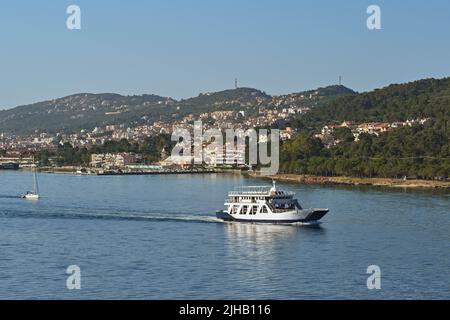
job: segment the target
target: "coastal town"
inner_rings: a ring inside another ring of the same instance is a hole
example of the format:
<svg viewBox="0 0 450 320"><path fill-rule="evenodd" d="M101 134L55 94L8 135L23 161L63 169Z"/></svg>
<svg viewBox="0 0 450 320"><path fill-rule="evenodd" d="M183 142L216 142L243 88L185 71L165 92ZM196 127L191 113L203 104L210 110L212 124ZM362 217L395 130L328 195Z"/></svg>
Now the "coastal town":
<svg viewBox="0 0 450 320"><path fill-rule="evenodd" d="M157 121L151 124L147 124L134 127L127 127L123 125L110 125L103 127L97 127L92 130L82 130L77 133L70 134L60 133L53 134L45 133L23 136L8 136L4 134L0 135L0 150L4 150L0 157L0 163L9 164L11 168L18 168L10 165L16 163L23 167L28 167L33 163L30 154L43 150L55 150L60 146L68 143L74 147L89 149L97 145L103 145L109 141L117 141L126 140L131 142L142 143L146 138L163 134L171 134L174 128L192 130L194 121L202 121L204 130L215 129L225 130L230 129L245 131L252 128L269 126L279 120L288 120L294 116L303 114L309 111L309 108L285 108L280 110L274 109L261 109L258 115L254 117L246 117L245 111L219 111L201 114L197 117L191 114L178 121L167 122ZM188 164L182 161L172 161L169 156L170 150L162 150L160 162L148 164L144 160L142 155L134 153L92 154L89 166L90 170L84 170L84 172L102 172L103 169L108 170L149 171L163 171L166 167L184 169ZM280 136L282 140L291 140L295 134L295 130L289 127L281 131ZM238 163L244 163L245 154L238 152L233 157L232 161ZM217 159L205 149L205 157L210 159L214 157L213 163L226 162L226 159ZM52 167L57 167L57 159L49 158Z"/></svg>
<svg viewBox="0 0 450 320"><path fill-rule="evenodd" d="M291 119L304 115L314 107L314 102L318 92L307 94L291 94L284 96L273 97L269 99L256 97L254 103L250 104L239 100L230 100L218 105L219 110L197 114L190 113L180 117L179 106L170 117L153 121L145 116L140 123L129 123L109 124L91 129L84 128L76 132L69 132L62 130L55 132L45 132L39 131L29 134L16 134L0 133L0 163L10 165L5 167L17 168L11 164L17 164L24 168L32 164L31 155L44 150L52 152L63 146L68 144L74 148L90 149L110 142L125 141L140 144L150 137L156 137L160 135L171 135L175 129L186 129L192 132L194 121L201 121L204 131L211 129L218 129L223 131L230 129L247 131L248 129L269 127L278 122L284 126L280 133L280 138L284 141L292 139L296 132L290 127L285 126ZM160 171L168 168L184 170L187 164L181 161L174 161L169 158L170 150L163 149L159 155L159 161L147 162L142 155L134 152L126 152L91 154L88 169L75 168L79 171L99 173L103 170L117 170L133 172L138 171ZM65 98L59 103L58 108L66 111L70 109L70 102L74 98ZM245 163L244 156L240 150L234 154L232 160L237 163ZM115 106L113 114L119 114L127 110L127 106ZM50 157L47 166L58 167L58 158ZM171 105L174 101L170 99L163 101L158 101L157 104ZM225 158L209 161L214 163L227 162ZM310 106L304 103L298 104L297 101L311 101ZM102 106L109 105L105 100L98 103ZM206 158L216 158L211 154L206 154ZM89 109L89 106L83 106L83 110ZM210 95L205 93L201 97ZM229 105L234 106L231 111ZM111 111L106 113L111 116Z"/></svg>
<svg viewBox="0 0 450 320"><path fill-rule="evenodd" d="M248 161L246 150L240 150L228 141L224 141L223 150L213 148L213 140L204 138L200 143L194 139L194 145L184 145L174 133L178 130L193 133L195 124L201 123L202 135L211 130L220 131L223 135L230 129L245 140L250 129L279 129L280 137L282 172L294 173L307 172L322 175L360 174L365 171L350 164L351 159L328 161L332 154L341 155L337 151L341 145L347 149L363 140L378 138L397 130L402 131L406 128L426 128L434 125L436 117L402 118L406 115L389 116L396 121L369 121L373 116L356 117L350 113L347 117L353 120L337 121L346 118L336 113L321 121L315 121L320 115L320 107L334 101L338 101L344 113L347 99L358 95L353 91L341 85L327 87L305 92L276 96L271 96L257 89L243 88L201 94L197 97L179 101L154 95L124 96L113 94L79 94L14 109L3 113L3 128L0 134L0 170L39 167L40 171L85 174L144 174L200 172L214 172L227 170L251 171L259 167ZM195 163L192 158L171 157L176 144L187 150L201 149L203 164ZM438 167L435 172L424 172L423 175L439 178L445 176L446 169ZM259 145L268 141L268 136L259 135L257 141ZM387 169L388 175L397 177L398 168ZM20 127L18 119L28 119L28 127ZM33 114L44 122L36 122L29 117ZM418 177L422 176L412 172L401 176ZM306 150L299 152L295 150L303 145ZM342 95L344 99L335 99Z"/></svg>
<svg viewBox="0 0 450 320"><path fill-rule="evenodd" d="M251 128L269 126L280 120L288 120L295 116L304 114L310 110L309 108L292 108L274 109L260 109L258 115L254 116L247 116L246 111L217 111L209 113L203 113L198 116L191 114L180 120L170 121L159 121L134 127L129 127L124 124L114 125L109 125L102 127L96 127L92 130L83 129L76 133L69 134L62 132L54 133L39 133L22 136L9 135L4 133L0 134L0 149L17 154L24 152L57 147L60 144L69 143L77 147L90 147L94 145L103 144L108 141L126 139L130 141L142 141L147 137L162 134L172 134L173 128L184 129L192 129L193 121L202 121L205 130L213 128L224 130L227 129L240 129L247 130ZM283 140L293 138L289 130L281 132Z"/></svg>
<svg viewBox="0 0 450 320"><path fill-rule="evenodd" d="M148 125L143 125L132 128L121 125L112 125L101 128L97 127L91 131L83 130L74 134L66 134L60 133L54 134L42 133L38 135L9 137L2 134L0 138L0 148L3 152L0 157L0 169L8 169L29 168L34 165L34 161L30 154L40 150L51 150L68 143L75 147L86 148L106 143L108 141L119 141L124 139L128 141L142 142L145 138L162 134L171 134L174 127L192 130L193 122L200 120L206 123L205 129L217 128L224 130L229 128L247 130L251 128L269 126L280 120L288 120L295 116L304 114L310 110L309 108L285 108L280 110L274 109L264 109L255 117L246 117L245 111L219 111L201 114L197 117L191 114L179 121L167 122L158 121ZM141 153L127 152L92 154L87 167L66 167L60 169L81 174L133 173L180 172L189 170L193 172L206 172L202 170L193 170L188 162L171 159L168 150L163 149L161 153L159 162L147 163ZM326 148L330 148L343 142L333 134L338 130L349 130L355 142L359 141L361 134L366 134L378 136L382 133L402 127L417 125L423 125L430 119L414 119L389 123L361 123L357 124L350 121L345 121L340 124L328 124L323 127L320 133L315 134L315 138L320 139ZM204 157L210 160L208 170L213 171L219 164L230 163L240 164L239 168L249 168L245 164L245 152L237 151L232 155L232 159L225 159L226 149L231 147L225 144L223 154L220 159L208 149L204 149ZM291 127L285 127L280 133L280 140L285 141L292 140L296 134L296 130ZM56 158L50 158L48 167L58 167Z"/></svg>
<svg viewBox="0 0 450 320"><path fill-rule="evenodd" d="M119 306L121 300L140 301L148 315L180 319L279 319L285 314L301 317L311 302L313 312L328 303L346 315L352 311L347 303L367 303L367 312L383 314L383 305L398 305L411 313L424 307L420 301L444 301L450 299L450 221L450 41L450 0L422 1L96 1L3 1L0 14L1 37L0 116L0 302L11 302L14 315L23 310L16 305L29 301L36 307L58 301L74 301L68 313L83 313L75 301L113 301L101 311L121 311L130 317L132 310Z"/></svg>

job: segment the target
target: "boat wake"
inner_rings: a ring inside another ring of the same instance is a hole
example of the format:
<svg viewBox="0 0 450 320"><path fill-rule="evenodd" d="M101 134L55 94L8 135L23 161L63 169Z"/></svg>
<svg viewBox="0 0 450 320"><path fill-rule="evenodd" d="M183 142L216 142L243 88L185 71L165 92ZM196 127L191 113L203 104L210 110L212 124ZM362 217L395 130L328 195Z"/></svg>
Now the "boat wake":
<svg viewBox="0 0 450 320"><path fill-rule="evenodd" d="M173 214L167 213L163 214L159 213L118 213L114 214L96 214L95 216L98 218L104 218L125 219L130 220L165 221L178 221L189 222L212 223L221 223L222 221L212 216L201 215L187 214Z"/></svg>
<svg viewBox="0 0 450 320"><path fill-rule="evenodd" d="M91 213L69 212L41 212L30 211L26 212L10 211L6 211L0 212L0 216L43 219L82 219L91 220L95 219L106 220L124 220L168 222L173 221L203 223L222 223L222 221L212 216L203 215L187 214L161 213L147 213L131 212Z"/></svg>
<svg viewBox="0 0 450 320"><path fill-rule="evenodd" d="M21 198L21 195L0 195L0 199L17 199Z"/></svg>

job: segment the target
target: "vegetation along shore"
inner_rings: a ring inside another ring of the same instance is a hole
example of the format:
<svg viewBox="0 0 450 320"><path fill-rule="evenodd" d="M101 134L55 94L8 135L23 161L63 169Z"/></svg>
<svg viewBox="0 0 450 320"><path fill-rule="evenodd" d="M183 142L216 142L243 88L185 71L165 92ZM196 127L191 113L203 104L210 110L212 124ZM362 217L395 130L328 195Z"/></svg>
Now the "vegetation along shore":
<svg viewBox="0 0 450 320"><path fill-rule="evenodd" d="M269 179L280 181L299 183L312 184L335 185L360 186L373 186L384 187L407 188L441 189L445 189L450 190L450 181L424 180L411 180L387 178L366 178L348 177L340 176L330 177L306 175L287 174L283 174L267 177L263 177L256 173L250 173L249 176L254 177Z"/></svg>

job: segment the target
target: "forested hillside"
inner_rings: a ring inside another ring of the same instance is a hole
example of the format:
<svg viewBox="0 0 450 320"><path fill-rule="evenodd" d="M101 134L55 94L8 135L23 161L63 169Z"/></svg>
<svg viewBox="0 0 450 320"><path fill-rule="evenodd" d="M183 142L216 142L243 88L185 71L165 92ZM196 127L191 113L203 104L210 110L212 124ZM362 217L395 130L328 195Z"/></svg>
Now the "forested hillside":
<svg viewBox="0 0 450 320"><path fill-rule="evenodd" d="M450 177L450 78L439 80L429 79L401 85L394 85L371 92L337 98L324 105L313 110L305 116L293 122L301 133L295 140L284 144L282 154L282 172L290 173L324 175L342 175L366 177L390 177L394 178L409 177L431 179L442 179ZM329 149L325 148L320 140L313 137L314 132L318 131L324 124L337 123L348 120L358 123L376 121L394 122L417 118L430 118L424 125L406 126L377 135L361 134L359 142L355 142L350 130L343 129L337 133L343 142Z"/></svg>
<svg viewBox="0 0 450 320"><path fill-rule="evenodd" d="M446 119L450 118L450 78L443 79L427 79L404 84L391 85L385 88L375 90L370 92L345 96L334 99L328 104L314 110L301 119L301 124L307 127L312 127L332 122L339 123L346 120L357 122L385 121L389 122L402 121L409 119L432 117L438 119Z"/></svg>
<svg viewBox="0 0 450 320"><path fill-rule="evenodd" d="M216 111L243 110L250 114L257 112L260 106L269 107L283 107L285 103L309 107L322 100L329 100L335 97L355 92L343 86L331 86L314 90L273 97L260 90L249 88L241 88L201 94L196 97L178 101L171 98L155 95L125 96L111 93L103 94L94 94L84 93L18 107L12 109L0 111L0 133L19 135L25 135L37 132L54 133L58 132L73 133L82 129L91 130L96 127L121 124L131 127L146 123L162 120L170 121L191 114L197 114Z"/></svg>

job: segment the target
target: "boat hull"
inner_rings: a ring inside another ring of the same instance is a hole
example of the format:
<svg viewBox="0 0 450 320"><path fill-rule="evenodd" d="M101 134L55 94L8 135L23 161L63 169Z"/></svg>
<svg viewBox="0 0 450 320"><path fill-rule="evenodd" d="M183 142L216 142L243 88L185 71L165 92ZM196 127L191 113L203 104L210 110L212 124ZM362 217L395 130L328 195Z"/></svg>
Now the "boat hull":
<svg viewBox="0 0 450 320"><path fill-rule="evenodd" d="M40 196L38 194L34 194L28 193L30 194L26 194L21 197L26 200L35 201L40 199Z"/></svg>
<svg viewBox="0 0 450 320"><path fill-rule="evenodd" d="M329 211L328 209L311 209L307 210L302 210L290 212L273 214L265 214L261 215L249 216L232 215L224 211L220 211L216 213L216 217L221 220L228 222L254 223L275 224L285 224L308 223L316 223L320 221Z"/></svg>
<svg viewBox="0 0 450 320"><path fill-rule="evenodd" d="M0 163L0 170L18 170L19 168L19 164L17 163Z"/></svg>

